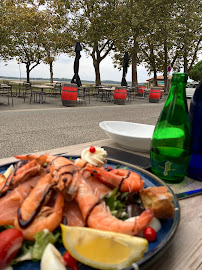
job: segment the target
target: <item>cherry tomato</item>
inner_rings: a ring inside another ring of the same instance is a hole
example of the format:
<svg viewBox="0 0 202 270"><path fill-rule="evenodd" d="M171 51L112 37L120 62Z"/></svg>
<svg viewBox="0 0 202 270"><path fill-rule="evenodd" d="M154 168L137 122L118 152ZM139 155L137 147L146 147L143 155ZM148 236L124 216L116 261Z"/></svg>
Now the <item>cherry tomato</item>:
<svg viewBox="0 0 202 270"><path fill-rule="evenodd" d="M90 152L91 153L95 153L96 150L94 146L90 146L89 150Z"/></svg>
<svg viewBox="0 0 202 270"><path fill-rule="evenodd" d="M12 228L1 232L0 235L0 269L4 269L5 267L9 265L12 260L17 254L18 252L21 247L23 240L23 235L21 231L14 228Z"/></svg>
<svg viewBox="0 0 202 270"><path fill-rule="evenodd" d="M105 169L108 171L114 170L109 166Z"/></svg>
<svg viewBox="0 0 202 270"><path fill-rule="evenodd" d="M145 227L143 234L144 232L144 237L150 242L152 242L156 240L156 231L151 227L147 227L146 229Z"/></svg>
<svg viewBox="0 0 202 270"><path fill-rule="evenodd" d="M63 256L63 258L65 262L67 267L72 268L74 270L78 270L77 263L77 261L70 255L68 251L66 251Z"/></svg>

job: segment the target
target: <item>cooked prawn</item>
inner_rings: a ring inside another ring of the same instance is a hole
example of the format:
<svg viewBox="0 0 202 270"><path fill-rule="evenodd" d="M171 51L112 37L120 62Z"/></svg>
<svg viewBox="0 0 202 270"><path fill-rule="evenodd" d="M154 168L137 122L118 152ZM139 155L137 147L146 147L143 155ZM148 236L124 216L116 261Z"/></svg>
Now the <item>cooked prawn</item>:
<svg viewBox="0 0 202 270"><path fill-rule="evenodd" d="M8 178L3 181L0 182L0 196L6 192L9 189L13 188L30 178L40 173L41 171L41 165L35 160L33 160L25 164L18 164L18 163L15 165L14 172L10 174Z"/></svg>
<svg viewBox="0 0 202 270"><path fill-rule="evenodd" d="M37 177L36 177L23 183L11 191L2 198L0 200L0 225L13 225L14 219L17 214L17 211L21 204L31 190L38 180Z"/></svg>
<svg viewBox="0 0 202 270"><path fill-rule="evenodd" d="M34 160L42 166L43 166L46 161L48 157L48 154L40 155L36 155L33 154L29 155L16 155L14 156L16 159L25 160L31 161Z"/></svg>
<svg viewBox="0 0 202 270"><path fill-rule="evenodd" d="M106 184L113 187L119 187L120 192L137 192L144 188L144 182L141 177L137 173L123 169L116 169L109 171L103 170L102 168L92 167L87 167L86 170L90 172L95 177Z"/></svg>
<svg viewBox="0 0 202 270"><path fill-rule="evenodd" d="M46 164L47 168L46 171L51 170L52 167L53 169L53 177L52 175L53 180L56 184L55 190L56 189L63 192L64 194L66 193L71 194L73 198L75 196L70 192L74 192L75 195L76 190L71 188L72 184L71 182L72 182L74 176L77 172L77 168L74 163L74 162L64 157L60 156L54 156L46 154L41 156L36 155L16 156L15 157L22 160L31 160L29 163L34 160L42 165Z"/></svg>
<svg viewBox="0 0 202 270"><path fill-rule="evenodd" d="M22 227L26 227L32 222L34 218L38 213L39 212L42 205L47 199L46 197L50 191L50 189L54 184L54 182L52 182L52 171L41 178L33 189L23 202L21 206L18 210L18 214L20 215L19 224Z"/></svg>
<svg viewBox="0 0 202 270"><path fill-rule="evenodd" d="M123 233L130 235L136 235L140 233L149 223L153 217L153 213L151 209L146 210L137 218L133 221L123 221L118 219L112 215L104 202L98 199L98 194L93 193L91 187L87 184L83 178L82 173L79 182L79 187L75 198L80 208L87 225L92 228L103 230L116 232Z"/></svg>
<svg viewBox="0 0 202 270"><path fill-rule="evenodd" d="M85 160L80 158L79 158L75 160L75 165L80 168L90 167L94 167L95 166Z"/></svg>
<svg viewBox="0 0 202 270"><path fill-rule="evenodd" d="M50 230L48 231L52 231L54 230L58 227L61 222L63 214L64 200L63 196L61 192L59 192L55 201L55 203L53 207L47 206L43 206L37 216L35 217L33 222L26 228L22 229L18 222L18 218L16 217L14 221L14 225L15 227L23 232L24 239L32 241L33 239L34 241L35 234L46 229Z"/></svg>

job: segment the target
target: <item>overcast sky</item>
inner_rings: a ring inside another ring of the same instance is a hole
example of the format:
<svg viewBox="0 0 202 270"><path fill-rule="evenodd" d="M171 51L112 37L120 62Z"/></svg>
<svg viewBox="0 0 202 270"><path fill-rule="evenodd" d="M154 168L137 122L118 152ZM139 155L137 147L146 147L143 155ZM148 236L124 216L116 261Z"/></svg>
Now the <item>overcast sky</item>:
<svg viewBox="0 0 202 270"><path fill-rule="evenodd" d="M74 57L70 57L67 55L62 55L56 59L53 65L53 73L55 78L64 78L71 79L73 76L73 69ZM26 77L26 73L25 64L18 65L15 60L12 60L7 63L0 61L0 76L5 76L12 77L12 76L21 78ZM122 75L122 71L114 68L111 58L108 56L101 62L100 67L101 80L106 80L121 81ZM81 55L79 66L79 73L81 80L95 81L95 74L93 65L91 57L86 57L85 53L81 51ZM50 77L49 70L49 66L44 64L40 64L32 70L30 74L30 78L45 78L49 79ZM138 68L138 83L144 82L148 79L154 75L152 73L150 77L142 64ZM126 80L131 82L132 78L131 64L127 73ZM202 60L202 54L199 59Z"/></svg>

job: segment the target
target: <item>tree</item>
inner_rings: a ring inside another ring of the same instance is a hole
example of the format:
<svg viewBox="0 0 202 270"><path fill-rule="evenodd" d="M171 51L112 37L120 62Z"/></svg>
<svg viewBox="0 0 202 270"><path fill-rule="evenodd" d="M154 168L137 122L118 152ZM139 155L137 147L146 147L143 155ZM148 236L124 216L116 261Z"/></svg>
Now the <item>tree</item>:
<svg viewBox="0 0 202 270"><path fill-rule="evenodd" d="M18 63L23 63L26 65L27 79L28 83L30 79L30 72L43 61L49 62L51 69L51 75L52 73L52 63L59 51L64 45L61 46L63 36L68 36L64 31L64 25L66 25L66 17L60 17L58 14L58 6L56 7L55 1L26 1L18 0L12 1L8 0L4 0L5 7L5 12L3 16L4 27L7 31L7 34L12 42L12 47L7 41L5 52L6 50L8 56L17 58ZM57 5L60 1L56 1Z"/></svg>
<svg viewBox="0 0 202 270"><path fill-rule="evenodd" d="M8 50L8 48L11 48L12 41L8 33L9 31L8 27L5 25L4 16L4 15L6 11L6 6L3 0L2 2L1 0L0 5L0 59L4 60L5 61L9 59L10 58Z"/></svg>
<svg viewBox="0 0 202 270"><path fill-rule="evenodd" d="M115 39L114 43L116 52L113 58L116 65L118 64L120 69L121 58L123 60L123 55L125 51L129 52L131 58L132 68L132 86L138 86L137 70L137 66L143 61L147 63L151 62L146 66L150 69L150 65L152 61L152 68L156 73L155 61L151 53L154 48L152 49L154 42L150 42L147 38L152 33L153 29L153 25L152 18L156 18L154 14L153 14L156 8L156 1L138 0L128 0L124 1L119 1L118 12L119 19L115 31ZM144 50L141 44L145 45L144 38L146 38L148 47L144 46Z"/></svg>
<svg viewBox="0 0 202 270"><path fill-rule="evenodd" d="M116 12L116 1L112 0L80 0L82 1L76 0L71 2L71 11L73 16L72 18L71 25L72 35L74 36L75 42L78 41L81 43L83 48L86 53L92 57L95 74L95 81L96 85L101 85L100 64L112 50L114 46L113 43L113 37L115 26L114 19Z"/></svg>
<svg viewBox="0 0 202 270"><path fill-rule="evenodd" d="M189 73L189 76L192 80L197 81L201 81L202 79L202 60L200 61L194 66L192 68Z"/></svg>
<svg viewBox="0 0 202 270"><path fill-rule="evenodd" d="M158 36L155 30L153 30L140 42L140 46L141 58L144 64L147 69L149 74L152 72L153 72L154 83L154 86L157 86L157 72L161 70L160 64L159 64L161 61L161 59L159 55L159 50L160 46L159 45Z"/></svg>
<svg viewBox="0 0 202 270"><path fill-rule="evenodd" d="M192 0L188 1L184 0L178 0L179 4L178 12L176 20L178 27L177 35L178 34L177 42L182 45L181 54L181 59L183 60L183 64L184 72L188 74L194 64L197 60L197 57L202 48L202 27L201 23L202 19L201 6L201 0Z"/></svg>
<svg viewBox="0 0 202 270"><path fill-rule="evenodd" d="M41 40L42 45L45 50L45 54L44 63L49 65L50 73L50 81L52 84L53 80L53 63L58 55L63 52L65 51L66 52L70 51L70 53L73 49L74 44L72 40L71 35L68 30L68 11L65 9L61 9L61 5L64 7L63 3L59 0L55 1L47 0L46 3L46 18L45 22L47 25L42 27L46 29L46 33L43 32L40 38Z"/></svg>
<svg viewBox="0 0 202 270"><path fill-rule="evenodd" d="M4 21L6 26L9 30L8 34L12 40L12 47L7 47L9 55L13 56L17 59L18 63L23 63L26 65L27 79L28 83L30 79L30 74L31 70L41 63L44 57L44 48L43 48L40 40L40 36L44 28L43 28L45 16L43 11L39 11L36 6L28 6L24 3L20 4L15 3L8 7L4 16Z"/></svg>

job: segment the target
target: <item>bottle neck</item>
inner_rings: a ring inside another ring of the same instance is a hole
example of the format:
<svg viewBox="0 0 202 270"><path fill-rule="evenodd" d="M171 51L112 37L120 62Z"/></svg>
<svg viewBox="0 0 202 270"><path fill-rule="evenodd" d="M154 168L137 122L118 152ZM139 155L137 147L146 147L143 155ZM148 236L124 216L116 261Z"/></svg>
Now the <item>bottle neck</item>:
<svg viewBox="0 0 202 270"><path fill-rule="evenodd" d="M176 82L172 82L172 84L169 92L169 96L176 96L174 97L182 99L186 98L185 92L186 84L184 83Z"/></svg>

